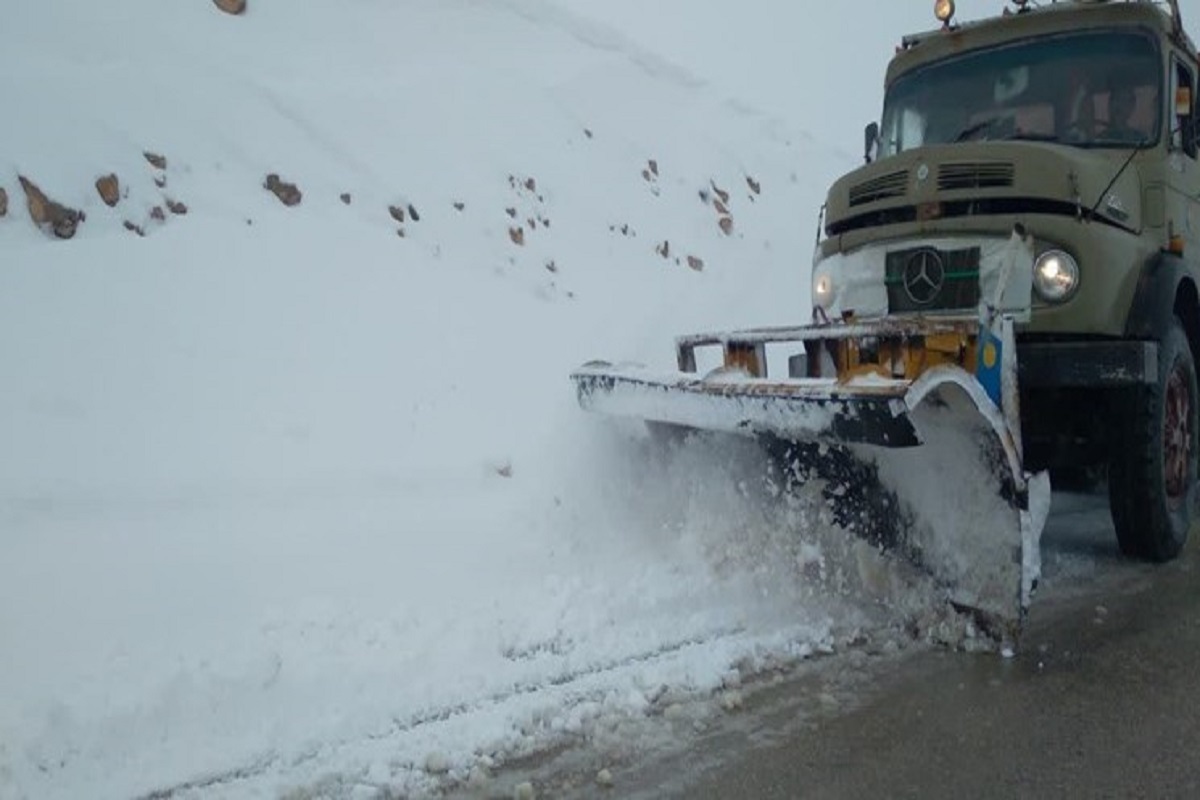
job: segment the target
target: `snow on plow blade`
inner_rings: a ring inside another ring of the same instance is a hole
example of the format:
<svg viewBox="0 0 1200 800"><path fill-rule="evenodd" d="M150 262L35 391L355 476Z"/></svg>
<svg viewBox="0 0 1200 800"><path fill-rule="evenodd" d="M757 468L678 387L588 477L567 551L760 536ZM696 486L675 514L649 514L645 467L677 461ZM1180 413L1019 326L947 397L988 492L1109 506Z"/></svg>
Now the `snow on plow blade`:
<svg viewBox="0 0 1200 800"><path fill-rule="evenodd" d="M572 373L582 408L682 428L752 436L767 444L795 480L824 479L830 486L824 497L840 508L843 526L914 562L935 580L951 603L972 613L996 639L1015 643L1040 573L1039 539L1048 506L1049 478L1023 472L1011 324L1005 321L993 332L975 321L936 325L930 323L820 326L681 338L677 344L679 372L656 373L640 367L591 362ZM790 361L789 378L771 378L766 375L766 344L803 344L805 356ZM695 370L695 348L715 344L723 349L724 366L701 378Z"/></svg>
<svg viewBox="0 0 1200 800"><path fill-rule="evenodd" d="M771 433L784 438L827 438L839 441L906 448L922 443L905 405L906 384L898 382L886 386L842 388L830 381L773 381L724 375L707 379L681 375L655 375L634 367L621 368L595 361L573 372L582 408L612 415L638 417L657 422L707 430L751 434Z"/></svg>

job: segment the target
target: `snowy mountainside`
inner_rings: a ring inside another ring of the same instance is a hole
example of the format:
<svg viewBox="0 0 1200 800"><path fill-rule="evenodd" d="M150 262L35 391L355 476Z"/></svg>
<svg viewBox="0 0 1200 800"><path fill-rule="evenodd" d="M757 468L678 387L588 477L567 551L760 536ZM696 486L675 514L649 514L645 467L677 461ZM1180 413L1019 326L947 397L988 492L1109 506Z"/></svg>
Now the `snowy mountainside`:
<svg viewBox="0 0 1200 800"><path fill-rule="evenodd" d="M552 5L459 3L352 4L339 12L261 2L242 18L223 16L202 2L171 11L152 3L125 3L121 16L80 3L21 9L19 49L54 40L61 52L34 92L12 76L4 90L22 124L5 130L6 180L14 208L0 229L8 260L23 268L9 279L57 285L56 264L84 257L97 268L137 272L149 263L196 276L152 278L188 307L176 317L179 327L204 325L203 297L222 304L228 269L255 281L238 260L247 256L263 271L263 291L308 292L335 268L348 279L330 282L350 306L361 301L360 273L401 284L365 300L405 321L388 331L395 375L420 376L425 388L458 386L460 373L479 378L492 401L553 402L504 377L535 352L544 374L559 377L584 358L599 354L671 360L669 331L734 324L794 321L805 307L817 185L803 180L808 155L767 121L734 117L706 103L695 79L615 40L590 46L531 15ZM334 349L338 340L316 329L335 320L294 317L237 333L231 327L259 325L250 286L237 285L213 336L305 336ZM73 241L52 249L23 213L17 174L30 178L52 198L87 215ZM290 209L261 187L272 172L297 185L304 198ZM104 205L91 183L111 171L125 195L114 208ZM96 276L88 302L129 287ZM150 216L169 199L187 205L187 215ZM558 11L549 17L585 29L587 21ZM165 156L166 169L152 167L143 152ZM122 228L127 219L147 234L140 240ZM45 103L46 95L73 98L71 103ZM358 356L342 347L337 357L351 363ZM83 309L55 309L78 320ZM562 336L563 324L587 335ZM208 282L208 292L179 284Z"/></svg>
<svg viewBox="0 0 1200 800"><path fill-rule="evenodd" d="M807 269L824 178L839 155L778 116L733 106L708 78L567 4L529 0L313 4L251 0L244 16L223 15L209 2L63 2L7 10L8 58L22 68L1 73L0 182L10 201L0 224L0 615L0 797L269 796L337 774L342 792L422 792L650 707L666 685L681 692L717 690L733 670L827 650L862 624L862 613L801 580L822 562L822 542L790 537L792 511L739 481L759 468L756 452L696 452L666 464L636 440L578 412L566 374L597 355L670 364L672 336L687 330L798 321L807 307ZM70 240L58 240L31 221L21 177L82 218ZM271 173L296 186L302 199L289 207L263 185ZM108 206L94 182L115 174L120 198Z"/></svg>

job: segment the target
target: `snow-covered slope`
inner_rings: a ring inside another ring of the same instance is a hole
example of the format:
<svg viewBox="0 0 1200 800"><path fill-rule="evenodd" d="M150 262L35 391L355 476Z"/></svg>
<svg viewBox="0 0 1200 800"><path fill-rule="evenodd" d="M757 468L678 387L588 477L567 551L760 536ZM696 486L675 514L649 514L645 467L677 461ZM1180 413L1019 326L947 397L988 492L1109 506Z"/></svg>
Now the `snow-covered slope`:
<svg viewBox="0 0 1200 800"><path fill-rule="evenodd" d="M336 773L342 789L418 791L652 706L663 690L709 692L735 671L832 647L864 619L828 588L818 534L794 530L794 509L744 477L761 472L758 453L694 450L665 461L639 438L579 413L566 375L573 366L597 355L671 363L671 337L682 330L802 320L817 211L826 178L853 163L853 148L822 145L785 113L732 100L720 60L676 58L636 24L587 16L585 3L540 0L304 3L254 0L241 18L222 14L210 2L18 3L4 12L7 70L0 71L0 183L10 198L0 240L0 797L127 797L191 787L216 796L265 796ZM86 217L71 241L52 241L29 220L18 174ZM262 186L269 172L298 185L304 199L288 208ZM112 172L123 189L116 207L105 206L92 183ZM781 108L808 104L800 83ZM151 216L170 199L188 211Z"/></svg>

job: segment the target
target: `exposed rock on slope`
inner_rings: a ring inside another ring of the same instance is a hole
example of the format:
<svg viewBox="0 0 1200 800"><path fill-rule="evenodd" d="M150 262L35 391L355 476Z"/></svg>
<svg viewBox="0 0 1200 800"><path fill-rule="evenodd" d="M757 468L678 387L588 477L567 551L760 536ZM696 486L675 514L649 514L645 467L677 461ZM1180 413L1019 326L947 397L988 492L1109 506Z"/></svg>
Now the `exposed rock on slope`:
<svg viewBox="0 0 1200 800"><path fill-rule="evenodd" d="M247 3L246 0L214 0L214 3L220 10L232 15L239 15L245 12Z"/></svg>
<svg viewBox="0 0 1200 800"><path fill-rule="evenodd" d="M61 239L69 239L73 237L79 224L84 218L82 213L52 200L35 184L24 176L19 176L20 183L26 195L28 210L32 219L37 226Z"/></svg>
<svg viewBox="0 0 1200 800"><path fill-rule="evenodd" d="M114 206L119 202L120 194L119 180L115 174L109 174L96 180L95 185L97 192L105 204L110 207Z"/></svg>
<svg viewBox="0 0 1200 800"><path fill-rule="evenodd" d="M264 184L264 188L271 192L286 206L294 206L300 203L302 199L302 193L296 185L282 180L278 174L272 173L267 175Z"/></svg>

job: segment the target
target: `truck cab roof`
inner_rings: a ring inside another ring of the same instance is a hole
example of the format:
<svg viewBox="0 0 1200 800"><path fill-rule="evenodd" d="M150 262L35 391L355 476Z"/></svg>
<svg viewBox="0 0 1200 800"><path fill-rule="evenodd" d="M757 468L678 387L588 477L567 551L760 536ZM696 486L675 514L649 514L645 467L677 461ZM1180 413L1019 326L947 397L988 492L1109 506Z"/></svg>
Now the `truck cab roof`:
<svg viewBox="0 0 1200 800"><path fill-rule="evenodd" d="M1178 14L1168 5L1137 0L1073 0L1035 8L1026 6L1020 11L1005 10L1003 14L980 20L948 25L942 28L905 36L888 66L885 80L888 87L898 77L914 69L966 51L1001 45L1017 40L1108 27L1138 27L1149 30L1170 40L1190 54L1196 54L1196 48L1183 29Z"/></svg>

